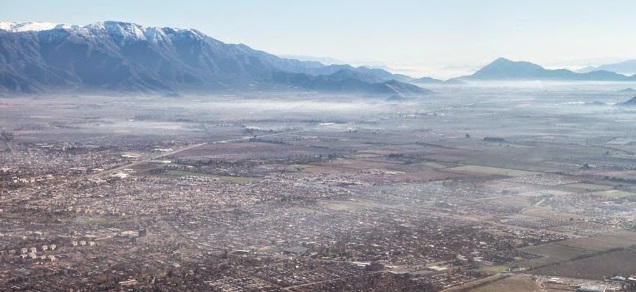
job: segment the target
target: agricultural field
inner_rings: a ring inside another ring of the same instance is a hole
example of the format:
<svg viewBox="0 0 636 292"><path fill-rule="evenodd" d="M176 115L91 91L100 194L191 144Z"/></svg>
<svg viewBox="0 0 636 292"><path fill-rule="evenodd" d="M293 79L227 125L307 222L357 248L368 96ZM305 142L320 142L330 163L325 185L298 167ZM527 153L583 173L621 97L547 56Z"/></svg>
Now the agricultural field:
<svg viewBox="0 0 636 292"><path fill-rule="evenodd" d="M484 176L492 175L509 176L514 177L525 176L529 176L536 175L536 172L525 171L521 170L491 167L474 165L467 165L446 169L452 172L457 172L465 174L480 175L486 175Z"/></svg>
<svg viewBox="0 0 636 292"><path fill-rule="evenodd" d="M537 281L528 276L524 275L515 275L501 280L471 289L469 291L480 292L506 292L510 291L521 292L533 292L537 291L541 289L541 287Z"/></svg>
<svg viewBox="0 0 636 292"><path fill-rule="evenodd" d="M600 255L561 263L544 267L533 271L533 273L544 275L558 276L575 278L599 280L616 275L631 275L636 274L636 250L632 248L625 249L604 253Z"/></svg>
<svg viewBox="0 0 636 292"><path fill-rule="evenodd" d="M563 245L559 243L547 244L549 245L535 246L521 249L525 252L541 256L539 258L521 262L514 264L523 268L532 269L543 266L568 261L575 258L591 255L595 253L594 251Z"/></svg>
<svg viewBox="0 0 636 292"><path fill-rule="evenodd" d="M564 190L564 191L576 193L593 192L598 192L610 190L614 188L614 187L607 185L590 184L586 183L575 183L573 184L569 184L561 186L560 189Z"/></svg>
<svg viewBox="0 0 636 292"><path fill-rule="evenodd" d="M632 192L628 192L617 190L606 190L608 191L596 192L594 194L605 198L612 199L632 198L636 197L636 193Z"/></svg>
<svg viewBox="0 0 636 292"><path fill-rule="evenodd" d="M550 271L552 266L560 266L574 262L578 262L580 258L587 259L593 257L597 254L603 254L611 251L615 249L629 249L636 244L636 233L630 232L620 232L618 233L607 233L603 235L597 236L569 239L555 243L544 245L522 248L523 251L529 253L541 256L540 258L530 260L518 263L518 266L525 268L542 270L545 275L553 275L547 271Z"/></svg>

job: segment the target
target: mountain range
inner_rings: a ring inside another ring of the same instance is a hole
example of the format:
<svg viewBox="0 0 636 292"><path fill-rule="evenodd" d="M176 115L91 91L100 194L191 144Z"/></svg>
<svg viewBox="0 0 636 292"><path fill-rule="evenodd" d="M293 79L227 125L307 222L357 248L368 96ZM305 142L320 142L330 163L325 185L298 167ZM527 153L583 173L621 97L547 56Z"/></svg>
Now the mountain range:
<svg viewBox="0 0 636 292"><path fill-rule="evenodd" d="M325 65L316 61L305 61L283 58L239 44L227 44L206 35L194 29L185 29L148 27L126 22L107 21L84 26L43 23L20 23L0 22L0 93L41 93L55 91L79 91L154 92L170 94L194 92L231 91L296 90L335 93L354 93L399 98L426 95L433 92L415 85L459 84L469 81L522 80L580 81L636 81L636 75L628 76L606 70L592 70L588 72L576 72L564 69L548 69L533 63L499 58L470 75L444 81L428 77L416 78L392 73L381 68L355 67L344 64ZM597 68L626 68L635 64L629 61Z"/></svg>
<svg viewBox="0 0 636 292"><path fill-rule="evenodd" d="M627 60L621 62L601 65L596 67L585 67L577 72L584 73L600 70L615 72L620 74L624 74L628 75L632 74L636 74L636 60Z"/></svg>
<svg viewBox="0 0 636 292"><path fill-rule="evenodd" d="M367 95L400 96L430 95L431 91L396 80L404 77L384 70L344 65L323 65L322 63L281 58L240 44L226 44L193 29L145 27L132 23L107 21L83 26L40 23L14 23L0 22L0 91L29 93L48 92L52 90L71 91L89 91L94 90L134 92L163 92L168 93L219 90L308 90L322 92L358 93Z"/></svg>
<svg viewBox="0 0 636 292"><path fill-rule="evenodd" d="M546 69L539 65L533 63L522 61L514 61L504 58L499 58L470 75L457 78L453 80L468 81L483 81L506 80L531 80L564 81L636 81L636 75L630 77L609 71L601 70L593 71L585 73L578 73L565 69Z"/></svg>

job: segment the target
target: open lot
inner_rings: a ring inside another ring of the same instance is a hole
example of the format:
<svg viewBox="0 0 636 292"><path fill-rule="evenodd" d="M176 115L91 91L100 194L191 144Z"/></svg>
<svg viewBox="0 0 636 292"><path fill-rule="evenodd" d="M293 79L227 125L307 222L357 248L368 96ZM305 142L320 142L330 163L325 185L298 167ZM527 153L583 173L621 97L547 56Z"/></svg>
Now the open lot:
<svg viewBox="0 0 636 292"><path fill-rule="evenodd" d="M479 166L471 165L466 165L468 166L463 166L446 169L449 171L469 174L480 175L496 175L517 177L520 176L528 176L535 175L535 172L531 172L513 169L498 168L492 167Z"/></svg>
<svg viewBox="0 0 636 292"><path fill-rule="evenodd" d="M587 279L602 280L609 276L618 275L631 275L636 273L636 251L633 249L626 249L607 253L600 255L549 266L533 271L538 274Z"/></svg>
<svg viewBox="0 0 636 292"><path fill-rule="evenodd" d="M510 277L482 286L471 289L471 291L482 292L504 292L509 291L530 292L539 291L541 287L537 281L527 276L521 275Z"/></svg>
<svg viewBox="0 0 636 292"><path fill-rule="evenodd" d="M553 275L552 271L563 271L567 270L571 271L568 275L561 273L557 275L579 278L587 278L580 275L574 275L577 273L577 264L588 263L586 259L593 258L602 259L605 254L616 249L631 251L636 242L636 233L632 232L620 232L616 233L609 233L598 236L568 239L555 243L544 245L522 248L523 251L541 256L540 258L534 259L528 261L520 262L519 266L537 271L546 275ZM610 270L604 270L602 268L594 270L601 274L600 278L613 275L608 274ZM629 252L625 254L627 259L631 258ZM584 258L587 262L578 262ZM599 279L598 273L593 279ZM568 267L560 270L564 266ZM615 265L611 263L607 265Z"/></svg>

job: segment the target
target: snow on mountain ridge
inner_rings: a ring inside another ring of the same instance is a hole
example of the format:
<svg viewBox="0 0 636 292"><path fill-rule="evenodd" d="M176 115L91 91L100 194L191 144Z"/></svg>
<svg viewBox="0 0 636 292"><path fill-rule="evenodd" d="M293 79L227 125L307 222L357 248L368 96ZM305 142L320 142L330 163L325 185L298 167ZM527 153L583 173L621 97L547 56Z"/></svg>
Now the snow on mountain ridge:
<svg viewBox="0 0 636 292"><path fill-rule="evenodd" d="M9 22L0 22L0 29L9 31L14 32L40 31L50 30L62 26L66 26L63 24L57 24L45 22L27 22L23 23Z"/></svg>
<svg viewBox="0 0 636 292"><path fill-rule="evenodd" d="M0 22L0 30L7 30L7 31L11 30L11 26L12 28L13 23L9 22Z"/></svg>
<svg viewBox="0 0 636 292"><path fill-rule="evenodd" d="M193 29L182 29L167 27L162 28L156 27L146 27L133 23L109 21L91 24L83 27L82 29L89 35L94 35L107 34L117 42L128 42L138 40L147 41L153 43L158 43L163 41L170 42L176 39L186 36L194 37L199 40L207 38L205 34Z"/></svg>
<svg viewBox="0 0 636 292"><path fill-rule="evenodd" d="M281 59L266 52L255 50L245 45L225 43L208 36L197 30L150 27L125 22L107 21L81 26L55 25L19 25L11 23L3 23L0 35L2 42L0 61L7 68L0 77L0 91L19 92L45 92L49 90L101 90L159 92L223 90L227 89L236 90L252 89L253 85L263 89L276 88L299 88L313 91L366 93L374 95L405 95L431 93L417 87L411 87L397 83L386 83L393 75L384 71L380 73L364 68L355 68L345 65L331 67L316 63L307 63L290 59ZM49 29L36 32L19 32L17 27L27 27L31 29ZM357 72L344 74L335 74L336 71L345 69Z"/></svg>
<svg viewBox="0 0 636 292"><path fill-rule="evenodd" d="M12 32L44 31L58 29L70 30L78 33L84 35L106 32L112 35L116 35L120 36L125 40L145 40L155 42L165 39L167 35L178 33L190 33L200 38L204 38L205 34L193 29L183 29L167 27L160 28L158 27L145 27L134 23L114 21L106 21L89 24L84 26L63 24L57 24L45 22L27 22L23 23L11 22L0 22L0 30Z"/></svg>

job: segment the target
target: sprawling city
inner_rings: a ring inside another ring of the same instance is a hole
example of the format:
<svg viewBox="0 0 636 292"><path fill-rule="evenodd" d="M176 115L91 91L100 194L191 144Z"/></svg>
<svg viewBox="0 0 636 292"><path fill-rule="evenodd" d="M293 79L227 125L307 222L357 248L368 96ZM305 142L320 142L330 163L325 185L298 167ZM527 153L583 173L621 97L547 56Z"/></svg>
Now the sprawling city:
<svg viewBox="0 0 636 292"><path fill-rule="evenodd" d="M239 96L190 97L177 100L163 97L106 98L94 96L71 101L67 97L1 99L2 124L12 126L2 134L0 269L1 286L15 290L47 290L52 286L68 291L109 290L328 291L497 291L499 285L517 291L559 291L602 286L619 292L633 284L636 271L636 178L634 108L576 101L603 96L620 101L626 95L613 85L581 89L559 84L550 88L510 88L516 97L491 95L492 88L437 87L440 98L414 102L394 102L308 95L283 97L272 93L268 100Z"/></svg>

